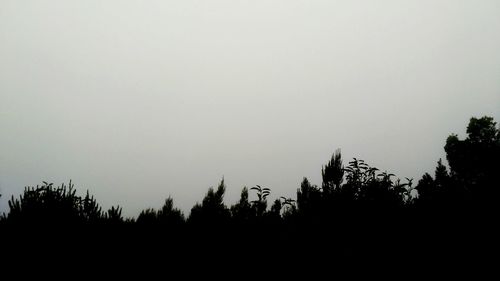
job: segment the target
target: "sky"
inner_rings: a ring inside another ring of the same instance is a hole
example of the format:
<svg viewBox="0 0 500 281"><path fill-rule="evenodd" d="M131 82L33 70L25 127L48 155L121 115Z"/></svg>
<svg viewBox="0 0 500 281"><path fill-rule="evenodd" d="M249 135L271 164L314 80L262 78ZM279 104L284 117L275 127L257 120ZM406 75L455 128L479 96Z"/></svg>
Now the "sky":
<svg viewBox="0 0 500 281"><path fill-rule="evenodd" d="M341 148L345 164L355 156L380 169L417 180L426 172L433 173L438 158L445 158L443 146L448 135L455 133L463 138L470 117L489 115L500 121L500 0L384 0L376 1L344 0L209 0L92 0L80 1L62 0L38 1L0 0L0 195L0 213L8 210L7 199L20 194L24 188L46 181L58 184L72 180L81 195L88 189L106 209L115 204L123 207L125 216L137 216L141 210L150 207L159 208L169 194L185 213L224 177L227 187L225 202L229 205L236 202L243 187L258 185L271 188L270 200L282 196L294 198L303 176L316 184L321 185L321 168L337 148Z"/></svg>

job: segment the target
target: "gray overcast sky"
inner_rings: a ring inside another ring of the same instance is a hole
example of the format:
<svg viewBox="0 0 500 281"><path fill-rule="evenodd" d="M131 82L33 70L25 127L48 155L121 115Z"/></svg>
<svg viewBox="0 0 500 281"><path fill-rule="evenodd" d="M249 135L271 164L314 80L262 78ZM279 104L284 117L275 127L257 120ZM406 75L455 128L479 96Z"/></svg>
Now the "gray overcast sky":
<svg viewBox="0 0 500 281"><path fill-rule="evenodd" d="M226 203L231 204L236 201L243 186L263 185L272 189L272 195L294 197L302 177L307 176L313 183L320 184L320 169L336 148L342 148L345 163L352 157L358 157L381 169L396 173L400 177L419 177L425 172L432 172L438 159L444 156L443 146L447 135L457 132L462 138L470 116L490 115L500 122L500 0L422 0L408 1L228 0L131 1L127 0L39 1L0 0L0 194L0 211L7 211L7 197L44 180L58 184L73 180L82 193L88 188L106 208L113 204L123 205L127 216L135 216L146 207L160 207L165 197L172 195L176 204L186 211L224 176L228 185Z"/></svg>

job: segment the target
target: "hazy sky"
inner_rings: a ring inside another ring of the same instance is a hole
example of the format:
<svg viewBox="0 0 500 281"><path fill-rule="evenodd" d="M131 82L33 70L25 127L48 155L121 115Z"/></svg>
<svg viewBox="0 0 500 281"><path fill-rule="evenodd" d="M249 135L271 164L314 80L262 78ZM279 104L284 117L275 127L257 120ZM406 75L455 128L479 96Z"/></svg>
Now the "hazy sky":
<svg viewBox="0 0 500 281"><path fill-rule="evenodd" d="M448 135L457 132L462 138L470 116L490 115L500 122L500 1L476 0L355 1L315 0L198 0L159 1L138 0L32 1L0 0L0 194L0 212L7 210L7 197L19 194L25 186L47 181L59 184L73 179L82 194L88 188L106 208L116 204L123 205L126 216L136 216L141 209L160 206L167 195L173 195L175 204L186 211L225 175L227 186L226 204L235 203L243 186L263 185L272 189L271 199L281 195L293 197L303 177L307 175L314 184L321 184L320 171L336 148L341 148L346 162L353 157L361 158L381 169L417 179L425 172L432 172L438 159L444 156L443 146Z"/></svg>

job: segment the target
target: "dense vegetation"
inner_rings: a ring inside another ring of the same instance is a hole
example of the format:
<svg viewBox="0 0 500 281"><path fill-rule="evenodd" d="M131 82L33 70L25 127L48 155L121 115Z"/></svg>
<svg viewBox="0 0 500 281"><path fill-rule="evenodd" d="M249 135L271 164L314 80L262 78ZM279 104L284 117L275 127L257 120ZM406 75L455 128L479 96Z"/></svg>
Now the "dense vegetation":
<svg viewBox="0 0 500 281"><path fill-rule="evenodd" d="M201 202L195 205L187 217L175 206L172 198L167 198L161 210L145 209L135 218L124 219L121 207L113 207L105 212L88 192L84 197L78 196L72 183L58 187L46 182L36 187L27 187L22 195L9 199L9 212L3 215L0 222L0 232L19 231L29 228L42 233L51 229L63 229L76 228L82 232L97 228L110 230L130 238L126 233L140 233L147 236L152 245L157 245L160 240L165 244L195 240L201 237L218 238L236 246L246 243L260 246L264 243L283 243L295 249L322 249L342 258L364 255L378 255L382 252L397 255L406 255L411 252L419 256L443 253L466 253L477 250L479 244L488 242L488 230L498 218L498 179L500 152L500 131L491 117L471 118L467 131L468 136L461 141L456 134L447 138L445 148L449 169L439 159L434 175L426 174L416 183L411 179L399 180L394 175L370 166L362 160L355 158L345 164L338 149L327 163L322 169L322 186L314 185L305 177L298 189L296 198L280 198L269 204L268 199L271 189L257 185L250 188L243 188L239 201L229 207L224 204L225 184L223 179L217 188L210 188Z"/></svg>

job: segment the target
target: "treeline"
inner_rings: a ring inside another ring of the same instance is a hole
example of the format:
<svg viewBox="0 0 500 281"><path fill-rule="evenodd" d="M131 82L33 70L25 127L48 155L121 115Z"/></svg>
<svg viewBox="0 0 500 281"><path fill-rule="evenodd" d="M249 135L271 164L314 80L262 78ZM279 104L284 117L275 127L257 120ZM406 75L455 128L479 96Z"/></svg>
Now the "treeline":
<svg viewBox="0 0 500 281"><path fill-rule="evenodd" d="M304 245L336 249L336 253L344 257L360 251L364 253L390 248L399 252L410 248L416 251L464 238L472 239L469 234L479 232L492 225L491 221L497 220L499 187L500 133L492 117L471 118L467 128L467 137L462 140L456 135L448 136L445 147L449 170L439 159L433 175L426 174L416 183L411 179L399 180L394 175L370 166L362 160L355 158L345 164L338 149L322 169L322 185L313 185L306 177L301 183L295 198L280 198L268 203L271 189L257 185L250 188L243 188L239 201L228 207L224 202L225 184L223 179L217 188L210 188L201 202L194 205L187 216L176 207L172 198L168 197L160 209L145 209L135 218L123 218L121 207L117 206L105 211L89 193L79 197L72 183L56 187L51 183L44 182L41 186L27 187L19 197L12 196L8 202L10 211L0 218L0 231L25 227L33 227L39 229L61 228L73 226L83 229L90 226L126 230L142 231L159 230L155 233L181 234L184 240L197 235L231 233L231 238L265 234L269 237L275 237L275 241L287 241L297 247ZM439 236L429 235L430 232L443 234ZM444 251L452 251L455 246L451 246Z"/></svg>
<svg viewBox="0 0 500 281"><path fill-rule="evenodd" d="M402 182L393 175L370 166L363 161L355 158L344 167L339 149L322 170L323 183L321 187L311 184L306 177L302 182L295 199L282 197L273 201L269 207L268 199L271 189L257 185L249 189L244 186L239 201L229 207L224 204L226 186L223 179L216 189L210 188L201 202L192 207L190 214L186 217L181 210L175 208L172 197L167 198L161 208L157 210L150 208L141 211L137 218L123 218L121 206L114 206L104 211L95 198L87 192L85 196L77 195L73 182L56 187L51 183L44 182L41 186L27 187L19 197L12 196L8 202L9 212L1 217L2 224L21 224L57 226L70 225L130 224L178 227L184 224L203 225L222 225L234 223L238 225L259 223L276 224L300 220L324 218L338 210L349 208L389 209L393 211L402 208L408 208L422 201L435 201L449 186L441 186L452 179L440 161L436 173L435 181L430 175L426 174L417 187L413 186L412 178ZM250 193L254 194L255 200L250 200ZM418 193L413 191L422 191L422 196Z"/></svg>

